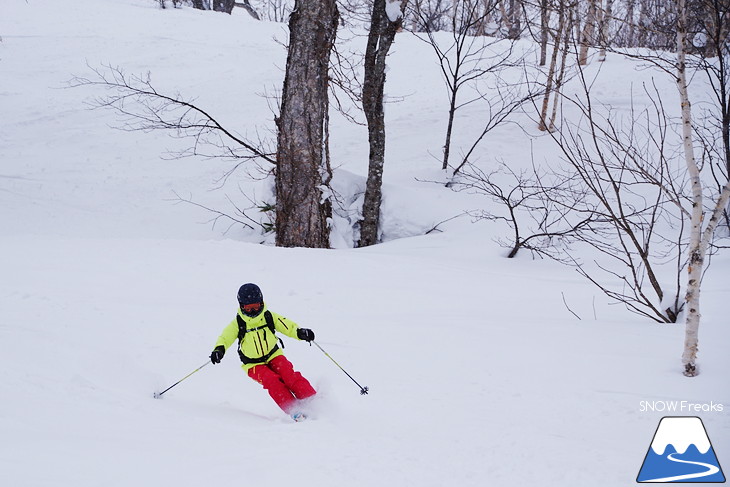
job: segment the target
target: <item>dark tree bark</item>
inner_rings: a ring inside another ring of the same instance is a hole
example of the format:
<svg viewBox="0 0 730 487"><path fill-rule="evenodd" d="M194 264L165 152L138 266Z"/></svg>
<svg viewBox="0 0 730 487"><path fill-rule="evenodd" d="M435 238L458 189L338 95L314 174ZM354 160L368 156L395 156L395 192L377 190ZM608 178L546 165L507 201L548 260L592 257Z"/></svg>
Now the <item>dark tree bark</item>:
<svg viewBox="0 0 730 487"><path fill-rule="evenodd" d="M391 22L386 13L386 0L374 0L370 28L364 62L363 106L368 125L369 145L369 170L363 206L363 218L360 224L360 234L359 247L369 246L377 243L382 193L382 181L385 151L385 127L383 103L384 97L386 58L402 19ZM401 13L405 5L404 1L401 5Z"/></svg>
<svg viewBox="0 0 730 487"><path fill-rule="evenodd" d="M226 13L231 14L235 4L235 0L213 0L213 10Z"/></svg>
<svg viewBox="0 0 730 487"><path fill-rule="evenodd" d="M515 40L519 40L521 36L522 30L521 22L522 10L522 0L510 0L509 4L510 8L509 12L510 18L510 27L508 33L508 39Z"/></svg>
<svg viewBox="0 0 730 487"><path fill-rule="evenodd" d="M328 220L331 216L331 203L326 189L331 178L331 174L326 145L326 133L328 102L328 75L329 59L335 36L339 16L335 0L297 0L289 21L290 37L286 70L281 103L281 112L277 121L278 131L276 182L276 245L286 247L304 247L329 248L329 233Z"/></svg>
<svg viewBox="0 0 730 487"><path fill-rule="evenodd" d="M260 16L259 15L250 3L249 0L241 0L243 1L233 3L235 6L243 8L256 20L260 20Z"/></svg>

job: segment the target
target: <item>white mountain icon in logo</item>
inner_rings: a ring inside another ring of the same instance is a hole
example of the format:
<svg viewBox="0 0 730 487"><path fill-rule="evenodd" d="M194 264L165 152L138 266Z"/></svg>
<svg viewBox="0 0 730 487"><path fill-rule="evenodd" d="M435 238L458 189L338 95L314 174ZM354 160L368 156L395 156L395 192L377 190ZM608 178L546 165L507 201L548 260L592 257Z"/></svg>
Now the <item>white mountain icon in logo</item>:
<svg viewBox="0 0 730 487"><path fill-rule="evenodd" d="M645 483L693 482L700 483L722 483L726 480L700 417L663 417L660 422L637 478L637 482Z"/></svg>

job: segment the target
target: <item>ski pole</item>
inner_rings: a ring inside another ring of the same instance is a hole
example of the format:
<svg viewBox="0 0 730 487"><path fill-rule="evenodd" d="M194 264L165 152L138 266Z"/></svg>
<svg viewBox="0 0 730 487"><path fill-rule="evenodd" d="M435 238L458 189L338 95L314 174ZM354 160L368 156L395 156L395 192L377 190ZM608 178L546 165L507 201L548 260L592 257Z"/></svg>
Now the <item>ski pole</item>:
<svg viewBox="0 0 730 487"><path fill-rule="evenodd" d="M192 375L200 370L207 365L211 363L212 362L208 361L202 365L169 387L163 391L161 392L155 392L153 396L155 398L161 398L163 394L171 389Z"/></svg>
<svg viewBox="0 0 730 487"><path fill-rule="evenodd" d="M341 366L316 342L313 340L311 341L336 365L360 388L360 394L363 395L368 394L369 390L368 386L363 387Z"/></svg>

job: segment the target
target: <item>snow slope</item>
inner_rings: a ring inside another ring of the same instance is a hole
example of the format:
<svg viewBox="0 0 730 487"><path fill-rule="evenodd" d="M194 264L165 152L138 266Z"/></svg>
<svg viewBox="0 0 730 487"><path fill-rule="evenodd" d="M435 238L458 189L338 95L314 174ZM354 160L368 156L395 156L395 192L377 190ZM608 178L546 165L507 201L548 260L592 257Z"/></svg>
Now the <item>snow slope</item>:
<svg viewBox="0 0 730 487"><path fill-rule="evenodd" d="M405 99L388 106L389 132L384 215L389 242L370 248L329 250L285 249L256 244L260 236L203 223L210 216L195 206L172 203L173 191L209 205L224 205L240 184L266 197L266 183L252 183L238 172L216 191L231 163L196 159L160 159L164 151L184 148L187 142L163 134L114 131L115 114L84 107L94 90L64 88L69 79L105 62L135 74L149 70L160 89L192 96L242 133L264 132L272 117L262 91L276 92L281 83L286 31L283 25L256 22L238 11L232 16L183 9L162 11L146 0L0 1L0 296L0 469L4 484L29 486L266 485L416 485L615 486L633 483L662 413L641 411L641 400L724 404L723 412L685 413L701 416L721 464L730 465L730 362L726 306L730 257L716 256L703 287L700 376L690 380L680 375L682 325L654 325L612 304L569 268L523 256L509 261L492 239L500 229L460 218L439 226L444 232L421 235L436 223L486 202L479 198L417 181L439 178L438 146L443 130L442 82L427 46L409 35L398 35L389 73L389 95ZM206 367L156 401L151 396L205 363L219 331L234 317L236 289L245 281L259 282L271 308L316 331L317 341L371 393L366 396L318 349L289 339L284 352L320 391L315 420L293 424L257 385L243 375L232 349L220 365ZM367 169L365 130L333 116L332 150L339 188L360 186ZM485 163L502 154L529 164L528 133L509 127L496 135L481 156ZM596 83L608 97L619 101L634 68L619 58L609 58L616 76ZM468 142L477 123L462 118L456 144ZM546 158L553 157L545 140L534 140ZM223 81L232 95L221 97L216 87ZM582 320L577 320L563 305L563 296Z"/></svg>

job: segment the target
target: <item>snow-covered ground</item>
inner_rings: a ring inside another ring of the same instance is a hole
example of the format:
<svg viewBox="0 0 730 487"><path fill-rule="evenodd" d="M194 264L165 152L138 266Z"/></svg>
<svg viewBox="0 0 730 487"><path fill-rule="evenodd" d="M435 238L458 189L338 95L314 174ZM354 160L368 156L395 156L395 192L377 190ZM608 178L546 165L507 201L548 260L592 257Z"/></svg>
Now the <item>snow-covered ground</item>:
<svg viewBox="0 0 730 487"><path fill-rule="evenodd" d="M264 95L279 90L283 76L285 25L256 22L238 10L231 16L187 9L159 10L151 0L0 1L0 428L0 471L3 485L41 486L252 485L356 486L401 485L619 486L633 483L662 415L700 415L722 466L730 465L730 332L727 315L729 255L715 256L702 290L703 319L700 331L700 376L691 380L681 376L682 325L657 325L614 305L571 269L526 255L510 260L492 239L505 229L461 217L438 226L443 232L422 234L439 222L489 201L419 181L440 179L438 155L445 124L445 93L430 47L404 32L397 37L388 75L388 94L401 102L388 105L388 157L385 174L385 244L352 250L344 233L336 236L337 250L283 249L255 243L264 238L222 225L201 224L211 216L196 206L174 203L174 192L220 209L244 187L265 200L269 188L237 171L217 190L232 163L218 160L160 158L168 150L183 149L189 142L162 134L118 131L114 113L84 106L96 90L66 87L69 80L105 63L137 74L149 71L158 89L191 97L243 134L267 133L273 118ZM296 424L280 412L264 391L242 373L233 349L220 365L205 367L158 400L151 396L205 363L219 332L234 317L237 286L248 281L260 283L270 308L314 330L321 346L371 392L366 397L319 349L288 339L285 353L320 391L313 420ZM354 187L361 187L367 170L366 131L333 114L332 153L336 185L346 197L339 217L346 217ZM531 142L547 160L557 156L527 123L522 130L507 126L482 147L480 161L487 165L499 157L530 164ZM614 104L628 103L627 87L643 74L623 59L609 56L611 76L599 76L594 88ZM478 129L478 111L467 109L457 121L456 146L467 144ZM716 410L645 411L654 402L686 401ZM670 80L662 87L668 104L677 100Z"/></svg>

